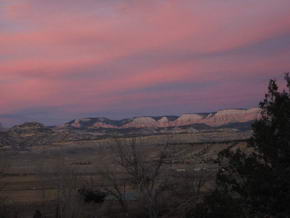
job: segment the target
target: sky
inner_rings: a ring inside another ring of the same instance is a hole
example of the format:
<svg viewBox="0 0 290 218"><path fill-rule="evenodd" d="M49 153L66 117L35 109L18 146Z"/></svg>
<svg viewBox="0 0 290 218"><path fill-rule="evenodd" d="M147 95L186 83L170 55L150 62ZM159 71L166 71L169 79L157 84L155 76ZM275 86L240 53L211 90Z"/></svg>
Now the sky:
<svg viewBox="0 0 290 218"><path fill-rule="evenodd" d="M184 113L208 112L231 108L246 108L255 107L263 98L269 79L281 79L284 72L290 71L290 0L48 0L0 0L0 122L7 126L28 121L37 121L50 125L57 125L76 118L101 116L116 119L138 116L159 115L176 115Z"/></svg>

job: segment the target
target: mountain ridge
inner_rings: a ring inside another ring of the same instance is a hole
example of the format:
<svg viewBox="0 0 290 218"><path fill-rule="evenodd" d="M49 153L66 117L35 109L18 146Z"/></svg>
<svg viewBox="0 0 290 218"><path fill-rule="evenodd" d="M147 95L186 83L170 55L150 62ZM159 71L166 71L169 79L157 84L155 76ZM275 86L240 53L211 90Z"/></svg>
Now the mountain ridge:
<svg viewBox="0 0 290 218"><path fill-rule="evenodd" d="M18 150L24 150L31 146L35 146L72 141L89 140L94 140L106 137L119 136L144 136L160 134L170 134L208 132L214 134L221 131L225 133L235 133L249 136L251 125L254 121L260 117L260 109L255 108L249 109L232 109L222 110L212 113L188 114L184 114L180 116L147 116L116 120L101 117L77 119L68 122L60 126L46 126L37 122L28 122L0 131L0 150L12 148Z"/></svg>
<svg viewBox="0 0 290 218"><path fill-rule="evenodd" d="M125 119L115 120L102 117L86 118L77 119L67 122L59 128L110 128L114 129L137 128L158 128L175 127L186 126L194 124L205 124L209 126L214 127L225 125L232 123L242 123L252 121L259 119L260 115L260 108L251 108L249 109L228 109L220 110L216 112L208 113L189 113L183 114L179 116L144 116L136 117Z"/></svg>

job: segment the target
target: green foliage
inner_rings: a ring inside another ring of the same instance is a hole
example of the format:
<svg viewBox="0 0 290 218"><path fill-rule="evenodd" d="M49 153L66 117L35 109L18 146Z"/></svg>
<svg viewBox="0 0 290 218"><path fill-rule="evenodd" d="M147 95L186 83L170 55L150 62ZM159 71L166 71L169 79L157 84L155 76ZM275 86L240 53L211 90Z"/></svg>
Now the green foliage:
<svg viewBox="0 0 290 218"><path fill-rule="evenodd" d="M216 182L217 187L215 191L208 196L203 203L197 207L195 217L272 217L290 217L290 209L289 205L290 199L290 79L289 74L285 74L285 78L287 85L287 90L280 91L275 81L271 80L268 87L268 92L265 96L265 100L260 103L261 113L261 118L253 124L253 136L249 142L247 148L242 151L239 149L235 151L228 149L219 154L220 169L217 175Z"/></svg>

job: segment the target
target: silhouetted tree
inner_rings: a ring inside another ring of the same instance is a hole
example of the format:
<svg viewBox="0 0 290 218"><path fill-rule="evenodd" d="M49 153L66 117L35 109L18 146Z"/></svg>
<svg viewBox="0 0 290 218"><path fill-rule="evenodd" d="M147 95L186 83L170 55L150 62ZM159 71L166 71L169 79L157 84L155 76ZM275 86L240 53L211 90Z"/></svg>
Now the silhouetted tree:
<svg viewBox="0 0 290 218"><path fill-rule="evenodd" d="M38 210L36 210L33 216L33 218L42 218L42 215L40 211Z"/></svg>
<svg viewBox="0 0 290 218"><path fill-rule="evenodd" d="M290 209L289 205L290 199L290 78L288 73L285 77L287 88L280 92L275 80L270 80L267 93L264 100L260 103L261 113L261 118L253 124L253 135L248 144L247 148L243 151L239 149L235 151L228 149L222 152L219 157L220 169L217 175L217 188L211 195L206 198L203 204L199 205L194 212L197 217L276 217L290 217Z"/></svg>
<svg viewBox="0 0 290 218"><path fill-rule="evenodd" d="M123 212L127 217L131 217L131 213L140 213L145 217L154 218L159 217L160 213L161 213L160 206L162 195L166 190L167 178L166 179L167 171L166 169L167 165L167 158L169 154L169 144L167 140L163 145L156 147L156 152L152 153L146 153L142 147L142 144L138 142L136 138L132 138L125 141L116 140L116 144L111 147L111 151L114 156L114 169L99 170L100 175L102 175L103 181L106 185L104 185L103 190L118 201L121 207ZM134 209L130 211L129 203L133 198L135 202L135 207L138 203L138 210Z"/></svg>
<svg viewBox="0 0 290 218"><path fill-rule="evenodd" d="M104 202L106 195L106 193L98 190L92 190L84 188L80 189L79 188L78 192L84 201L84 202L88 203L92 203L91 202L100 204Z"/></svg>

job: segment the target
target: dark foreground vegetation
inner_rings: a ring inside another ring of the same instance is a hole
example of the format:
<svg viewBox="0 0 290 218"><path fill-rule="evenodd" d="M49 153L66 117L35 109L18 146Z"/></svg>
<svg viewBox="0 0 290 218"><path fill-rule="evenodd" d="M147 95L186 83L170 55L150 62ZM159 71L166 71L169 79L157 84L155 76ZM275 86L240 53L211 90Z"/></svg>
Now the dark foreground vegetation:
<svg viewBox="0 0 290 218"><path fill-rule="evenodd" d="M290 209L289 205L290 199L290 79L289 74L286 74L285 79L287 83L287 90L279 92L278 87L275 81L271 80L268 87L268 92L265 96L265 100L259 104L262 110L262 118L253 124L253 136L247 145L248 153L239 149L234 151L227 149L220 153L219 163L220 167L216 179L216 189L205 197L201 203L197 204L191 213L192 217L264 217L262 218L271 217L290 217Z"/></svg>
<svg viewBox="0 0 290 218"><path fill-rule="evenodd" d="M103 160L100 159L94 176L79 176L85 172L75 171L73 167L69 167L64 164L64 160L60 158L54 171L45 174L40 165L37 169L39 177L43 179L41 186L49 187L53 184L52 198L29 209L34 212L29 215L21 214L19 208L7 201L4 190L6 183L0 182L0 218L32 217L37 218L45 217L58 218L130 217L151 218L165 217L206 218L290 218L290 78L288 73L285 77L287 84L286 90L280 91L275 81L271 80L264 100L259 104L262 111L261 118L252 125L253 136L247 143L236 141L230 141L226 143L226 148L221 151L216 159L207 158L199 159L209 153L210 146L206 143L192 146L202 146L198 153L192 154L181 149L181 145L176 146L168 141L155 147L145 146L139 146L137 138L132 138L125 141L115 140L114 145L108 146L107 150L113 157L101 164ZM5 181L6 171L9 168L2 157L0 161L0 180ZM92 165L90 161L72 163L79 166L86 167ZM43 198L48 198L49 193L42 192Z"/></svg>

